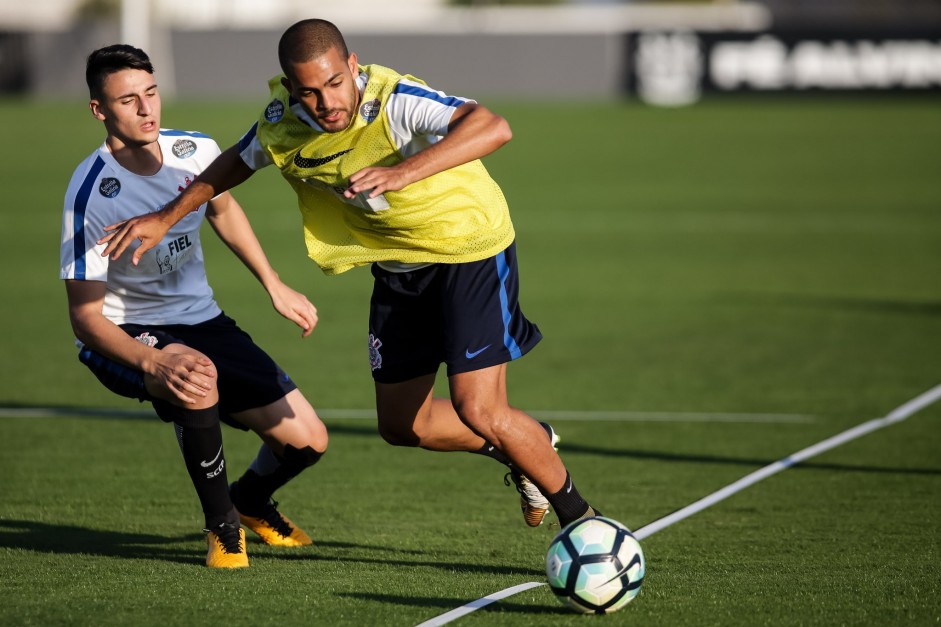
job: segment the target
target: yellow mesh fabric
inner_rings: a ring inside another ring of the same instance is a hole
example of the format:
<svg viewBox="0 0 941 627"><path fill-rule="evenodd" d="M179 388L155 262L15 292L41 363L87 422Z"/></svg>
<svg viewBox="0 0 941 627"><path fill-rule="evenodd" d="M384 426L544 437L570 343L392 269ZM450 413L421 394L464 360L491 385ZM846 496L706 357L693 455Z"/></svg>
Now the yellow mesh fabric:
<svg viewBox="0 0 941 627"><path fill-rule="evenodd" d="M280 76L271 80L272 97L283 105L283 117L271 122L263 114L258 123L257 137L296 193L303 218L308 255L328 274L337 274L357 266L379 261L395 261L405 263L457 263L475 261L495 255L512 243L514 232L504 196L479 159L437 174L395 192L388 192L381 198L367 201L364 194L349 200L341 197L351 175L368 166L390 166L403 160L391 137L384 107L401 75L376 64L359 68L370 76L361 103L360 113L347 130L336 133L318 133L291 114L288 93L280 84ZM380 113L371 122L361 113L378 101Z"/></svg>

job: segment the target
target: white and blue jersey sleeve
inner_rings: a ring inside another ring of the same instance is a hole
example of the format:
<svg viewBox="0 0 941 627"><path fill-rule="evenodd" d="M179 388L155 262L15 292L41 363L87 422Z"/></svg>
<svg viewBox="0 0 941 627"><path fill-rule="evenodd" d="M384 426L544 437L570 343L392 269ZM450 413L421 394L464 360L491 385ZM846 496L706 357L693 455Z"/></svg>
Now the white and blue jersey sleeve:
<svg viewBox="0 0 941 627"><path fill-rule="evenodd" d="M60 252L60 279L107 281L108 258L100 256L105 246L94 243L105 234L104 227L116 223L114 212L106 206L96 210L94 194L109 195L114 184L109 180L113 177L101 176L107 165L97 150L82 162L75 171L67 189L64 206L62 230L62 246Z"/></svg>
<svg viewBox="0 0 941 627"><path fill-rule="evenodd" d="M247 166L256 171L268 166L273 163L270 157L261 144L257 137L257 121L240 139L238 144L240 156Z"/></svg>
<svg viewBox="0 0 941 627"><path fill-rule="evenodd" d="M404 157L409 157L438 141L447 134L449 125L455 110L460 106L473 100L448 95L443 92L434 90L423 84L405 79L401 79L387 102L386 113L390 128L398 149Z"/></svg>

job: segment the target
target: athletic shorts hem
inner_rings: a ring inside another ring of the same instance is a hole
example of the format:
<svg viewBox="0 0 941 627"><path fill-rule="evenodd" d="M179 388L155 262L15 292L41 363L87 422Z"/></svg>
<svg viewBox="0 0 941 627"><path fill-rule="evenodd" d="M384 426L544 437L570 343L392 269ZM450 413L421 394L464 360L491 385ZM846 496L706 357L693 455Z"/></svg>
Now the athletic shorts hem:
<svg viewBox="0 0 941 627"><path fill-rule="evenodd" d="M521 348L520 355L514 358L508 358L504 355L487 360L475 361L448 367L447 372L448 377L455 375L484 369L503 364L511 363L521 358L532 350L539 342L538 338L536 341L525 347Z"/></svg>
<svg viewBox="0 0 941 627"><path fill-rule="evenodd" d="M400 368L393 371L382 373L380 369L372 371L372 376L375 383L388 384L395 384L407 382L424 376L437 374L439 367L437 366L431 370L426 367L416 368L411 371Z"/></svg>
<svg viewBox="0 0 941 627"><path fill-rule="evenodd" d="M198 324L156 325L124 324L119 326L130 336L152 347L160 349L175 343L186 345L208 356L214 363L219 376L217 383L220 398L219 407L220 419L230 426L247 431L247 428L230 415L263 407L279 400L297 388L292 379L228 316L221 314L211 319ZM79 353L79 360L90 369L106 388L117 395L144 401L158 400L146 389L143 372L111 360L84 346Z"/></svg>

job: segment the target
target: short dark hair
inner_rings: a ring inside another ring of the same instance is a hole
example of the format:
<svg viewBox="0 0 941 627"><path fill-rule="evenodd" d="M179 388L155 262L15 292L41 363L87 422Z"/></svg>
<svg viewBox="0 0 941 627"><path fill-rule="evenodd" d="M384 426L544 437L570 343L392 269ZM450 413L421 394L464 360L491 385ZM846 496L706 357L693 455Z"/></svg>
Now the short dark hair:
<svg viewBox="0 0 941 627"><path fill-rule="evenodd" d="M283 34L279 41L278 50L279 62L284 73L288 73L289 66L315 59L325 54L330 50L336 48L346 60L349 56L349 52L342 34L334 24L325 20L312 18L300 21L289 27Z"/></svg>
<svg viewBox="0 0 941 627"><path fill-rule="evenodd" d="M154 74L154 68L147 54L141 49L125 44L115 44L95 50L88 56L86 66L86 80L91 98L101 98L104 82L108 75L126 69L132 69L143 70L150 74Z"/></svg>

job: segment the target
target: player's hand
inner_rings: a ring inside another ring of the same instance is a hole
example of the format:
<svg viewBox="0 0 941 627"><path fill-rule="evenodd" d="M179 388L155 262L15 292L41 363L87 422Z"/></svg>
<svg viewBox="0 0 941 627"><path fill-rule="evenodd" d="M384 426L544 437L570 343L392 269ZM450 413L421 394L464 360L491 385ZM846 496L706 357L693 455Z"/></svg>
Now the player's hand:
<svg viewBox="0 0 941 627"><path fill-rule="evenodd" d="M151 374L178 398L188 404L196 403L198 397L206 397L216 384L217 372L212 362L204 356L187 353L170 352L162 350Z"/></svg>
<svg viewBox="0 0 941 627"><path fill-rule="evenodd" d="M273 305L278 312L287 319L293 322L302 329L302 337L308 337L318 322L317 309L306 296L294 290L283 283L279 282L268 291Z"/></svg>
<svg viewBox="0 0 941 627"><path fill-rule="evenodd" d="M350 185L344 192L344 197L351 199L361 192L368 192L368 198L374 198L387 191L398 191L411 183L402 169L394 167L370 167L362 169L350 176Z"/></svg>
<svg viewBox="0 0 941 627"><path fill-rule="evenodd" d="M133 254L132 263L137 266L143 254L158 244L169 230L171 225L163 220L159 212L137 216L128 220L104 227L106 234L98 240L98 244L108 244L102 253L102 257L110 255L112 260L117 260L126 249L137 239L141 242Z"/></svg>

